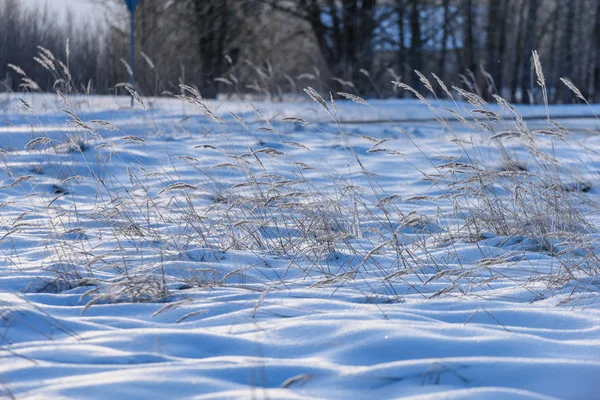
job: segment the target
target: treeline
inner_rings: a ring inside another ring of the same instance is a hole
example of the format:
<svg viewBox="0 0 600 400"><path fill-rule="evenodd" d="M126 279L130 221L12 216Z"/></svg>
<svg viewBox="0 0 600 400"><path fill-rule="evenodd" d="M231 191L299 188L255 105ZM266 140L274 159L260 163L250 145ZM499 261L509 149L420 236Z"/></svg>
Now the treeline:
<svg viewBox="0 0 600 400"><path fill-rule="evenodd" d="M566 76L591 101L600 101L600 6L600 0L175 0L141 0L136 16L137 45L136 64L137 89L144 95L178 94L181 84L193 85L205 96L254 94L266 97L283 97L308 85L324 91L342 91L369 97L407 96L406 91L395 91L390 80L400 80L420 90L423 84L413 71L418 70L430 78L433 73L450 85L465 87L488 99L495 92L514 102L539 102L542 95L537 85L531 51L538 50L543 65L550 103L570 103L577 100L559 79ZM50 18L42 23L24 23L43 19L48 11L23 11L16 0L0 0L9 6L0 8L0 77L6 77L2 85L13 90L18 89L18 76L7 67L8 63L19 65L45 90L53 90L53 81L34 59L37 43L59 54L64 54L64 42L70 37L71 55L70 63L75 88L90 88L99 93L108 92L117 83L127 81L128 37L127 14L122 0L105 0L111 29L100 39L91 32L73 32L70 24L59 24Z"/></svg>

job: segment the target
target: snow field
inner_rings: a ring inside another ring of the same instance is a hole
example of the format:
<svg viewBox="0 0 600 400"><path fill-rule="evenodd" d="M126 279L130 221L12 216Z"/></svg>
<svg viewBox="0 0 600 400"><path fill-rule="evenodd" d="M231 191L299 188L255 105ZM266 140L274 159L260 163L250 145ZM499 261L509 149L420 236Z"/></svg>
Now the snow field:
<svg viewBox="0 0 600 400"><path fill-rule="evenodd" d="M576 118L590 112L584 107L551 108L551 113L565 117L558 127L539 120L517 123L509 110L489 106L501 118L479 117L467 103L439 102L437 115L414 101L373 102L371 107L344 101L328 105L338 124L316 102L257 104L258 113L246 103L148 99L134 111L124 108L129 99L70 97L71 104L56 104L56 98L43 95L10 95L2 100L0 195L0 262L1 340L0 386L4 396L19 398L462 398L534 399L551 398L593 399L600 390L600 314L598 306L596 185L599 162L596 119ZM445 106L469 117L468 125L455 122ZM544 108L518 109L525 116L545 115ZM440 114L449 120L442 126L434 119ZM26 114L19 96L30 106ZM510 131L510 137L492 137Z"/></svg>

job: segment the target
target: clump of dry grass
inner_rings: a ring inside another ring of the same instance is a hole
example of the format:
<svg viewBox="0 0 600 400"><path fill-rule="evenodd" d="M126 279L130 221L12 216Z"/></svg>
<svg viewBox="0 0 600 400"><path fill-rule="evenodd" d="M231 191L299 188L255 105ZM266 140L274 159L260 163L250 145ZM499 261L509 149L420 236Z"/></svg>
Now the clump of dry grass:
<svg viewBox="0 0 600 400"><path fill-rule="evenodd" d="M365 292L367 299L383 297L389 301L401 301L407 293L430 297L474 294L481 296L499 280L509 279L498 266L521 265L533 251L551 256L559 266L546 273L532 267L518 282L540 299L566 286L598 275L597 245L588 235L595 230L588 213L594 206L586 193L592 187L572 165L566 165L554 153L556 146L570 143L569 131L549 118L544 129L531 130L513 106L495 94L495 108L476 93L457 87L450 89L434 74L434 82L417 72L427 96L398 80L393 85L412 93L432 111L456 149L442 160L435 159L406 131L390 121L392 128L404 136L429 165L425 170L416 166L386 140L362 135L357 138L371 146L364 154L358 152L342 124L335 98L307 88L306 93L329 116L347 160L343 172L316 162L309 145L287 138L284 124L297 124L306 129L320 129L304 119L289 116L275 123L253 106L257 121L251 124L233 113L231 122L218 115L196 89L182 84L179 99L193 106L211 121L220 143L196 146L194 155L171 154L169 164L152 169L140 164L127 166L128 181L120 181L109 172L109 160L118 156L118 142L142 146L144 137L125 135L120 140L102 138L100 130L119 130L108 121L85 121L72 112L68 112L71 123L83 132L61 144L44 137L35 138L26 145L26 151L48 151L60 158L70 153L82 156L95 189L93 209L66 208L59 202L77 182L74 174L66 173L61 193L43 194L52 237L77 232L74 246L59 242L47 244L56 264L73 268L54 268L52 278L40 290L81 290L90 303L158 301L168 300L175 289L239 284L265 288L300 285L335 288L350 284ZM368 167L370 158L387 157L385 162L409 165L441 195L430 196L427 191L406 197L386 191ZM467 269L462 267L457 248L466 241L487 248L492 240L499 249L511 245L508 254L485 256ZM68 76L61 63L41 48L38 62L53 73L69 94ZM203 249L206 253L178 277L167 271L173 260L183 260L190 249ZM257 262L228 271L219 266L220 257L239 256L250 254ZM102 227L103 243L92 246L85 235L91 222ZM455 109L439 109L435 82L456 105ZM289 266L280 275L259 269L274 260L285 260ZM418 211L419 202L438 203L446 211L427 215ZM180 163L197 170L198 179L184 180L177 172ZM545 79L536 52L533 62L546 103ZM337 95L368 108L370 103L356 94L341 92ZM261 282L246 283L249 272L265 275ZM200 162L206 154L219 160L210 166ZM277 141L277 145L263 143L262 134ZM145 107L144 98L132 91L139 104ZM459 106L459 98L470 105L469 110ZM229 180L222 179L224 171L231 171ZM406 212L406 204L414 204L413 212ZM150 188L148 179L161 184ZM242 137L251 145L239 145ZM41 213L38 204L30 206Z"/></svg>

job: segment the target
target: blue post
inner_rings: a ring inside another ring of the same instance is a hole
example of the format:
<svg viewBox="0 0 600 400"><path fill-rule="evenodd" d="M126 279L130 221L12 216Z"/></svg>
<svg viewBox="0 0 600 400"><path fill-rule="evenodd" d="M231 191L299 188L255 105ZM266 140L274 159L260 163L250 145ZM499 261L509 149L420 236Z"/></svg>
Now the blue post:
<svg viewBox="0 0 600 400"><path fill-rule="evenodd" d="M133 90L135 83L135 78L134 74L135 66L135 10L140 0L124 0L129 10L130 14L130 70L130 84ZM134 100L132 96L131 101L131 108L134 104Z"/></svg>

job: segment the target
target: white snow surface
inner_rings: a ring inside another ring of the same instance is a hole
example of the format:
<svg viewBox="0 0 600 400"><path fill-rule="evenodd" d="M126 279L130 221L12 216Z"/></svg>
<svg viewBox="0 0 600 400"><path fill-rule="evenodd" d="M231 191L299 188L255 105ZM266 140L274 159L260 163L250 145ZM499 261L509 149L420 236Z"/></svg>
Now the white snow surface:
<svg viewBox="0 0 600 400"><path fill-rule="evenodd" d="M296 227L285 222L285 231L273 221L254 230L245 227L252 222L223 221L232 186L246 181L223 152L243 154L265 147L283 152L285 156L258 155L266 170L294 179L290 165L310 164L303 177L326 198L336 195L332 181L368 187L370 183L358 170L338 128L314 101L254 104L270 122L268 126L246 101L209 102L214 114L222 118L220 125L179 99L144 99L145 107L130 109L128 97L72 96L63 101L52 95L10 94L0 97L0 147L3 151L0 178L0 395L20 399L155 399L178 398L213 399L438 399L597 399L600 395L600 313L597 277L549 285L529 279L533 273L548 276L561 267L552 254L534 249L513 251L528 239L494 236L438 244L447 221L455 215L450 204L441 199L444 189L424 180L421 172L431 168L426 158L443 160L457 153L455 144L435 119L436 115L417 100L371 101L372 107L340 100L336 104L345 134L385 194L407 199L397 205L400 215L422 215L424 223L403 227L397 220L390 223L405 235L406 245L428 242L429 248L414 247L413 258L400 265L392 249L384 248L365 257L383 235L380 221L372 215L361 215L362 231L322 255L282 254L260 245L296 236ZM580 117L600 114L600 105L549 107L573 133L572 141L555 149L562 159L584 162L587 169L580 172L593 187L585 196L596 199L600 148L597 119ZM135 291L147 277L156 277L168 287L168 296L156 299L146 291L134 301L109 290L126 275ZM460 137L481 142L480 151L494 152L478 130L451 123ZM531 126L544 126L545 107L519 107L521 115L542 118L526 122ZM388 140L385 145L402 156L367 151L374 145L359 135ZM258 236L257 246L240 248L229 244L232 236ZM468 104L439 101L436 106L445 117L444 107L462 110ZM81 122L95 128L96 135L78 125L63 110L71 110ZM314 122L306 126L281 119L293 116ZM192 202L198 218L190 222L187 201ZM365 253L355 254L342 244L350 242ZM583 158L579 145L593 150ZM247 128L237 122L230 112L246 121Z"/></svg>

